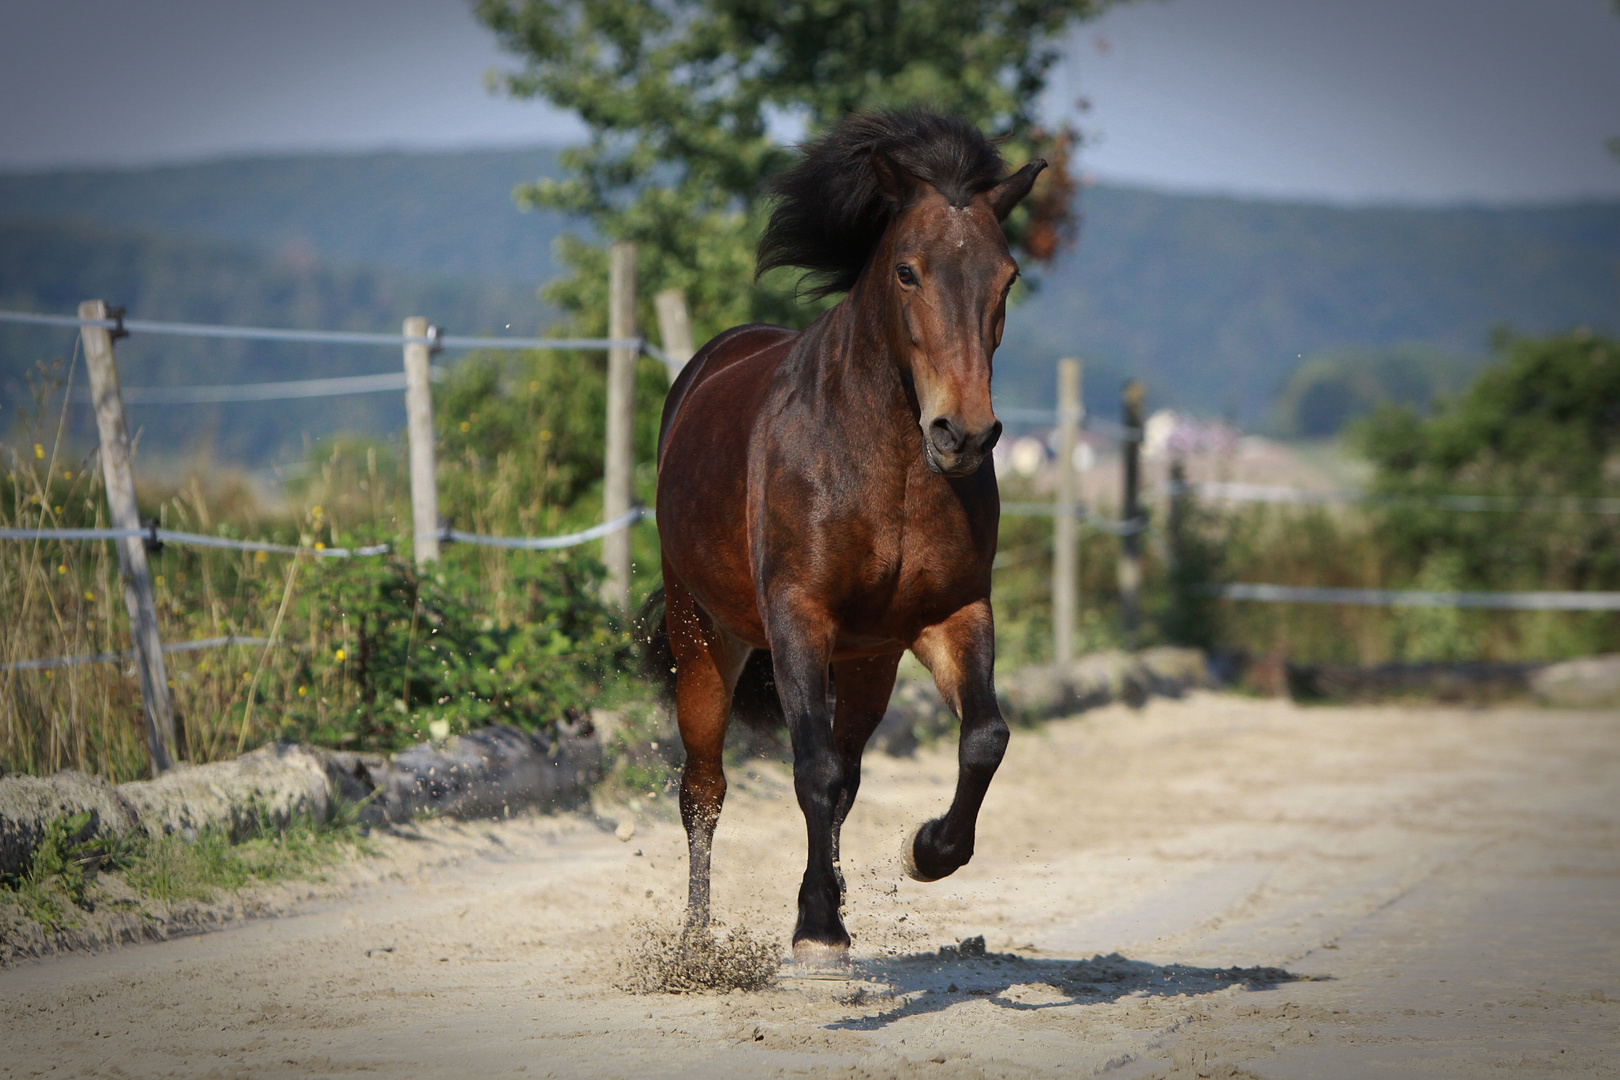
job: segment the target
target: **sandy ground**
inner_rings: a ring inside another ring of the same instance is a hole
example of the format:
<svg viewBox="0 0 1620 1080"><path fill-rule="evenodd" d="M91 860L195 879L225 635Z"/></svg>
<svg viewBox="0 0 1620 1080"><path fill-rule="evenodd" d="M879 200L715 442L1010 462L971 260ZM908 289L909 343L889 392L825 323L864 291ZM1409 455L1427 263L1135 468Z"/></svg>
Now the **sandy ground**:
<svg viewBox="0 0 1620 1080"><path fill-rule="evenodd" d="M684 839L660 802L643 807L629 842L585 818L521 819L490 826L434 824L414 853L386 855L382 869L401 879L319 892L284 915L178 940L26 964L0 973L0 1076L199 1076L870 1077L1584 1077L1620 1075L1620 715L1519 709L1311 708L1232 697L1202 696L1020 730L984 809L976 860L952 878L925 886L902 878L896 852L908 828L946 803L955 771L951 745L903 761L873 756L844 843L858 972L851 982L787 980L764 992L637 996L614 989L638 923L674 924L684 892ZM785 941L802 860L803 832L785 768L760 763L736 769L715 852L717 909L728 923ZM941 958L939 948L982 933L991 956ZM1279 967L1299 978L1267 984L1223 969Z"/></svg>

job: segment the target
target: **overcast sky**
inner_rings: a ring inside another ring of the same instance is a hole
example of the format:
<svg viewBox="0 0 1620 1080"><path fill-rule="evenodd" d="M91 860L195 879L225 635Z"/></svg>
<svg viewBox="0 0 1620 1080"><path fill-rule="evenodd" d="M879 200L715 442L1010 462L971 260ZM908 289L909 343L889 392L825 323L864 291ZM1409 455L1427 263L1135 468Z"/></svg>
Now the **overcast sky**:
<svg viewBox="0 0 1620 1080"><path fill-rule="evenodd" d="M1347 202L1492 202L1620 196L1620 165L1602 145L1620 130L1620 19L1609 0L1142 0L1077 29L1048 99L1053 115L1071 115L1080 96L1092 103L1080 122L1096 139L1082 163L1100 177L1168 188ZM578 137L575 122L540 105L492 99L483 89L482 72L508 62L457 0L0 0L0 169L11 171L86 164L171 162L241 153L393 147L426 148L527 144Z"/></svg>

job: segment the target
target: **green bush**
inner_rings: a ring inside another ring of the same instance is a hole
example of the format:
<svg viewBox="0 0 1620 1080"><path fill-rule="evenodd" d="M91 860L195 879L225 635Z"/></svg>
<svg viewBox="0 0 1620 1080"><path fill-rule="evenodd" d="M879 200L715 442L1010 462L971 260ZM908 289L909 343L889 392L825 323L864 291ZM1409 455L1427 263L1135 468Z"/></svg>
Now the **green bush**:
<svg viewBox="0 0 1620 1080"><path fill-rule="evenodd" d="M549 727L570 712L586 709L611 673L628 666L631 643L627 631L599 598L600 564L580 554L499 553L504 563L498 582L486 575L478 552L452 549L424 575L402 556L328 561L306 569L293 620L304 641L290 640L298 659L264 690L284 708L281 735L323 744L390 751L437 732L461 732L499 721L532 731Z"/></svg>

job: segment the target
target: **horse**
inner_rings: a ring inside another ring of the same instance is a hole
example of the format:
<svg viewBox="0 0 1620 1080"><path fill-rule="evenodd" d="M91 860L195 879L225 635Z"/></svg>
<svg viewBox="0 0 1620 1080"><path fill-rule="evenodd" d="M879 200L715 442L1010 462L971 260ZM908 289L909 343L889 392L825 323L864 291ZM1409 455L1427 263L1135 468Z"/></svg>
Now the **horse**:
<svg viewBox="0 0 1620 1080"><path fill-rule="evenodd" d="M690 851L686 933L710 927L710 850L727 788L721 755L738 681L764 650L790 738L795 792L806 823L808 848L792 942L794 965L806 973L848 971L850 938L841 917L845 886L838 866L839 832L859 789L863 748L885 712L902 655L908 648L925 665L960 725L958 782L949 809L916 829L903 846L904 869L918 881L938 880L964 866L973 855L977 814L1010 737L995 695L991 570L997 542L999 499L991 452L1002 430L991 402L992 357L1002 338L1008 292L1020 273L1000 224L1029 191L1046 162L1037 158L1008 176L999 151L975 126L961 119L912 110L852 115L803 148L798 161L767 183L773 209L757 248L756 275L778 266L804 269L803 293L845 296L800 332L760 323L731 328L707 343L683 369L666 398L658 441L657 503L665 615L649 644L669 667L685 761L678 800Z"/></svg>

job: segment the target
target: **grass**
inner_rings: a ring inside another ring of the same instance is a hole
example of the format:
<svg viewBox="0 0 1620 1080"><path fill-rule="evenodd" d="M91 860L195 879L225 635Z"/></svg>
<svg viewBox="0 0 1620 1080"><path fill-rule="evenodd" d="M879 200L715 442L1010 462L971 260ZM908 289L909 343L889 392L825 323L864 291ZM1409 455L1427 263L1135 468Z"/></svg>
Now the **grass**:
<svg viewBox="0 0 1620 1080"><path fill-rule="evenodd" d="M304 816L280 825L263 825L234 840L222 829L210 828L191 840L174 835L152 837L136 833L120 838L76 839L90 821L88 813L51 820L24 873L0 881L0 905L10 904L23 917L51 935L76 927L80 914L115 896L144 908L190 902L211 902L223 894L280 881L319 878L323 870L357 854L370 855L377 853L350 818L322 824Z"/></svg>
<svg viewBox="0 0 1620 1080"><path fill-rule="evenodd" d="M317 546L386 540L397 553L383 558L340 560L171 546L149 556L162 640L172 642L227 636L272 638L271 644L168 654L165 660L182 762L224 760L278 736L346 749L387 751L423 738L437 721L456 733L498 720L533 729L589 704L629 648L628 634L596 599L594 553L518 553L452 546L430 576L417 574L403 536L411 516L398 446L340 440L326 446L307 475L286 487L284 505L267 504L242 478L226 473L196 474L139 489L142 514L169 529ZM0 772L44 774L71 767L123 782L148 775L142 700L129 664L95 663L49 670L0 671ZM0 540L0 662L118 652L128 647L128 626L113 543ZM0 456L0 528L106 527L105 497L95 456L69 460L63 439L62 389L41 372L34 405ZM477 509L465 522L479 531L508 534L578 527L593 515L588 504L539 516L516 497L515 463L505 459L491 464L446 462L445 485Z"/></svg>

